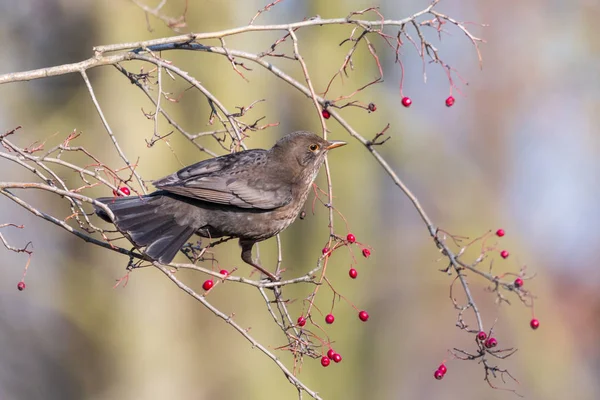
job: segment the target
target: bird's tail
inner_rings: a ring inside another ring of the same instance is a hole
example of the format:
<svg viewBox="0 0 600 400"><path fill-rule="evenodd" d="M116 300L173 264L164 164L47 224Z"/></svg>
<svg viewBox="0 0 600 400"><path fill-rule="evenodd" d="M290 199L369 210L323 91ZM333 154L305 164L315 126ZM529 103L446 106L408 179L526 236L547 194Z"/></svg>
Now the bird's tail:
<svg viewBox="0 0 600 400"><path fill-rule="evenodd" d="M194 229L188 225L182 225L178 223L173 215L164 212L163 202L160 195L150 195L146 196L135 196L111 198L100 198L96 200L106 205L112 212L115 220L111 220L107 213L100 208L96 206L96 214L104 220L113 223L121 232L126 233L133 242L139 247L145 247L144 252L153 259L165 264L170 263L181 248L194 233Z"/></svg>

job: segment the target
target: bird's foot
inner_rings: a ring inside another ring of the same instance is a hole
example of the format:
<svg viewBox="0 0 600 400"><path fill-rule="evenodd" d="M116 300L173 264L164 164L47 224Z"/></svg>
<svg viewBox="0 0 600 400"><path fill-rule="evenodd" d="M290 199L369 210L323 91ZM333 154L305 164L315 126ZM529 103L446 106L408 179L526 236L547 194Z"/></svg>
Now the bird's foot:
<svg viewBox="0 0 600 400"><path fill-rule="evenodd" d="M281 280L281 278L280 276L276 276L272 274L268 274L270 275L267 275L267 279L272 282L277 282Z"/></svg>
<svg viewBox="0 0 600 400"><path fill-rule="evenodd" d="M266 277L261 279L260 282L276 282L281 280L281 277L277 276L266 270L257 264L255 263L254 263L250 265L256 269L250 273L251 277L255 272L259 272L262 274L266 276Z"/></svg>
<svg viewBox="0 0 600 400"><path fill-rule="evenodd" d="M259 281L260 285L264 285L263 287L264 289L275 290L276 286L270 285L278 281L275 281L269 278L270 277L265 277Z"/></svg>

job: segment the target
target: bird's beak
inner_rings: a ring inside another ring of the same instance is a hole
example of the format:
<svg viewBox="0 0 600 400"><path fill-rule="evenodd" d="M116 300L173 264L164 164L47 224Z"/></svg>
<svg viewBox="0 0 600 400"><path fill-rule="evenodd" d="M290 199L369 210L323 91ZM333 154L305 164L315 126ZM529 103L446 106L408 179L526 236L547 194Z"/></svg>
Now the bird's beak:
<svg viewBox="0 0 600 400"><path fill-rule="evenodd" d="M328 141L328 145L325 149L329 150L346 145L347 143L343 141Z"/></svg>

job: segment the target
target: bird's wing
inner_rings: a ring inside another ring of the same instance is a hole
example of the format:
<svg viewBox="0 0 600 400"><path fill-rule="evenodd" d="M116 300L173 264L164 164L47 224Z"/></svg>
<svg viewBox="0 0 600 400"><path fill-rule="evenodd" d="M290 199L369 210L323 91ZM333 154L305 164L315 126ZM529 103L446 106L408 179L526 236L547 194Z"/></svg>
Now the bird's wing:
<svg viewBox="0 0 600 400"><path fill-rule="evenodd" d="M243 208L268 209L274 209L289 203L292 198L291 187L276 179L269 179L271 174L264 167L266 163L266 150L251 150L206 160L192 165L164 178L153 182L155 187L179 195L208 202L235 206Z"/></svg>

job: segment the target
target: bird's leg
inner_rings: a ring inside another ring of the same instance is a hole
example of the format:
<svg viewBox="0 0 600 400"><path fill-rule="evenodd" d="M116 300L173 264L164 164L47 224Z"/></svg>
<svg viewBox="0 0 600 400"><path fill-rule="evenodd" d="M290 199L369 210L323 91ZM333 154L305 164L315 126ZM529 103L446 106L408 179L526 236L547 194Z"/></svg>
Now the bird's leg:
<svg viewBox="0 0 600 400"><path fill-rule="evenodd" d="M253 241L246 241L240 240L240 244L242 248L241 258L245 262L258 270L264 274L272 281L277 281L280 279L274 275L270 272L261 267L260 265L253 261L252 256L252 249L255 242Z"/></svg>

